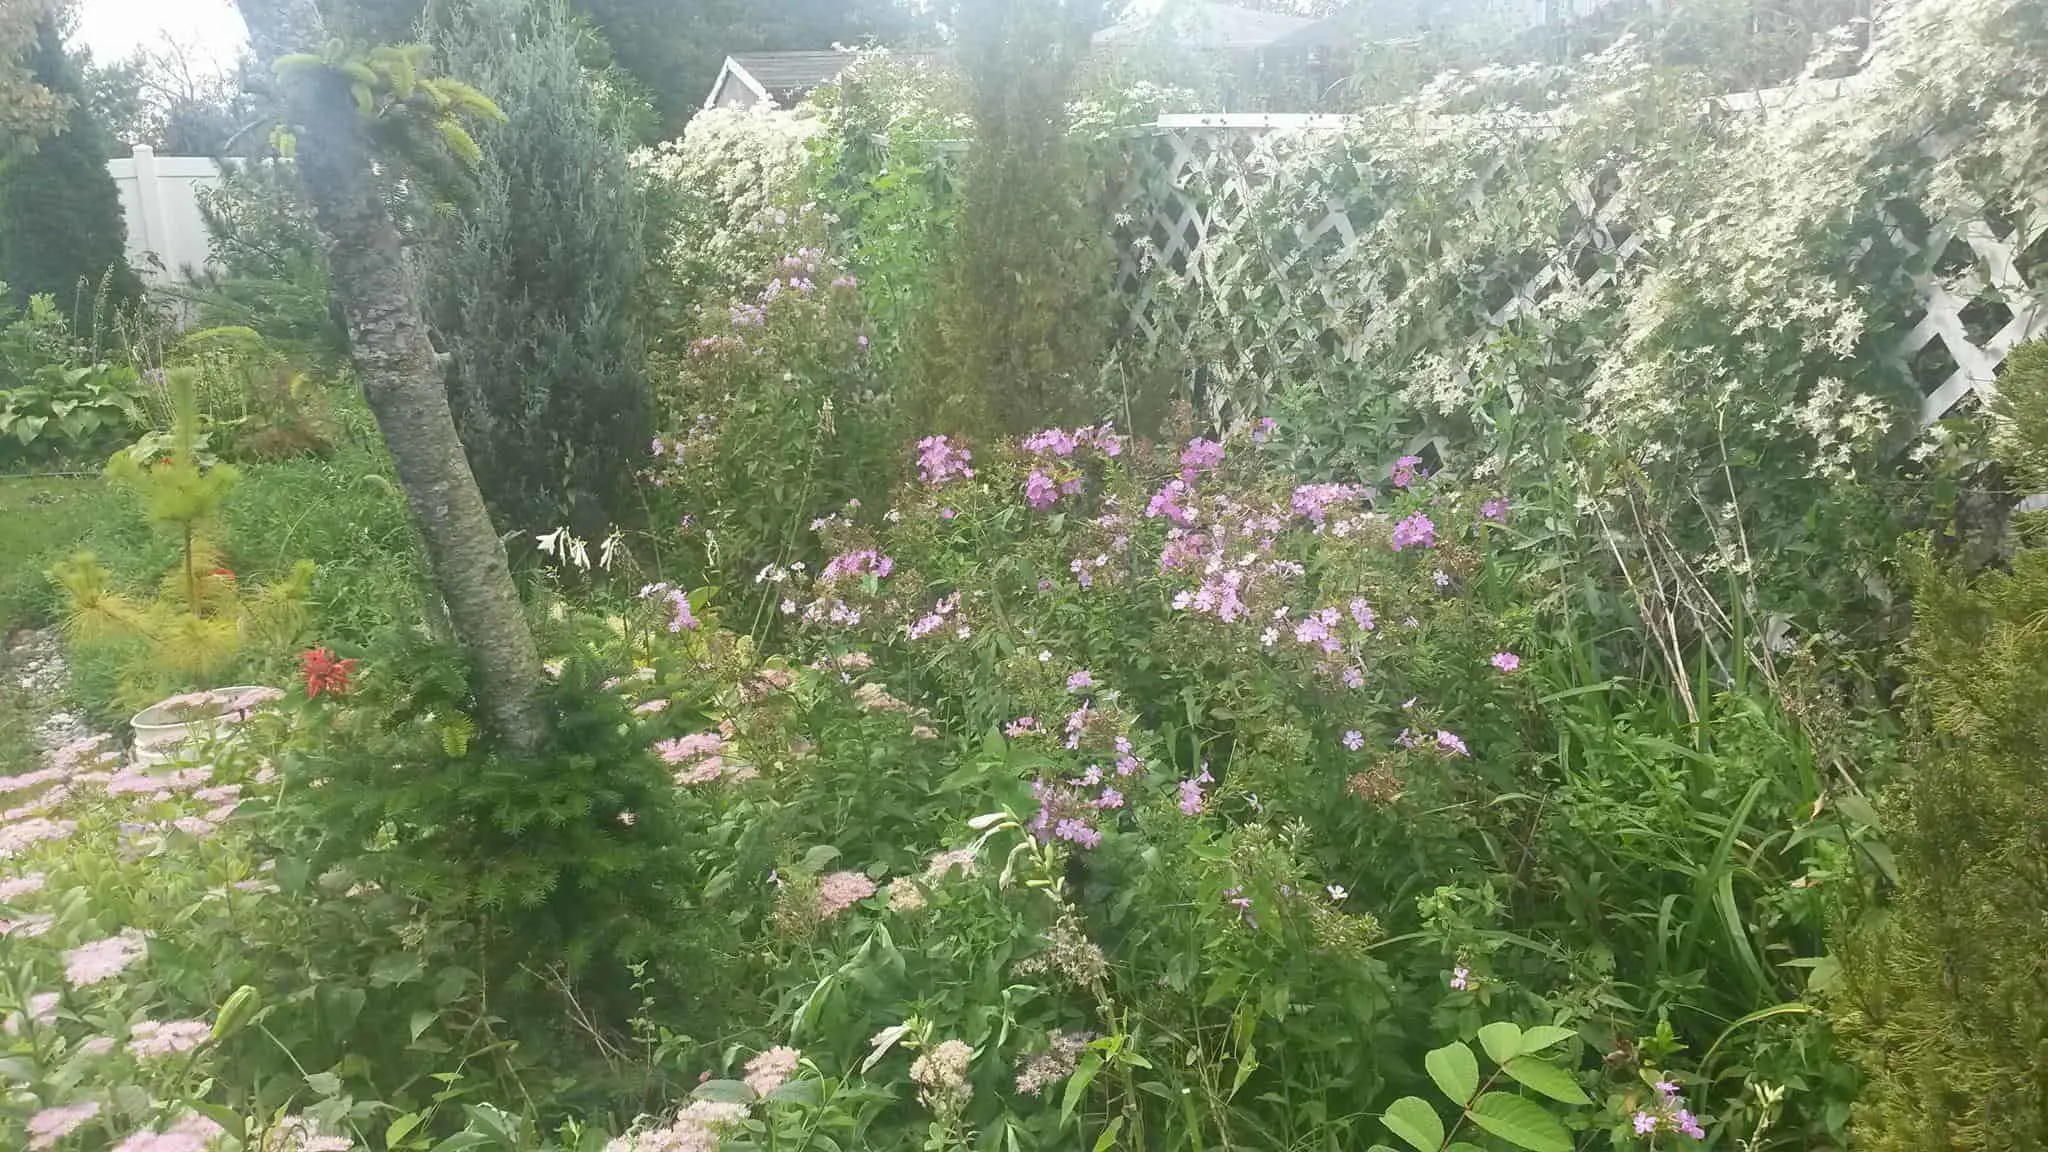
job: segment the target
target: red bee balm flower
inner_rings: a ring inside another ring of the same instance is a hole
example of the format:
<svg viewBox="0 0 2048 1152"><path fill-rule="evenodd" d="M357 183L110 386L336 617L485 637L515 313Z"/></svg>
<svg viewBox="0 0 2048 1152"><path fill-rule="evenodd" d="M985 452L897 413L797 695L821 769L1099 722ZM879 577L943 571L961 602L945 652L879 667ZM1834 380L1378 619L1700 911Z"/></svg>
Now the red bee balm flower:
<svg viewBox="0 0 2048 1152"><path fill-rule="evenodd" d="M346 694L350 688L350 679L358 662L355 658L337 659L329 648L322 647L307 650L301 654L302 672L304 676L308 699L324 692L332 695Z"/></svg>

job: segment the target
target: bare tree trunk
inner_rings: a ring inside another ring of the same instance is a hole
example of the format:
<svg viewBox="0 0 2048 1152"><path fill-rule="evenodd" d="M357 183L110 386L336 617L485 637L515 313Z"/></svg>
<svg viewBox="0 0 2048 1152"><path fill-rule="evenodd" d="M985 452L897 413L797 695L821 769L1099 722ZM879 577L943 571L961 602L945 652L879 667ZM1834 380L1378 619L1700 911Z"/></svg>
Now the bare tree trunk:
<svg viewBox="0 0 2048 1152"><path fill-rule="evenodd" d="M395 463L400 481L425 542L436 584L469 661L485 723L516 752L534 752L545 734L539 659L507 562L460 444L424 320L416 280L403 257L400 234L387 212L372 170L357 109L343 77L322 73L279 86L297 141L297 163L324 243L335 296L345 316L356 373ZM327 36L315 0L238 0L257 58L266 66L285 53L318 51Z"/></svg>

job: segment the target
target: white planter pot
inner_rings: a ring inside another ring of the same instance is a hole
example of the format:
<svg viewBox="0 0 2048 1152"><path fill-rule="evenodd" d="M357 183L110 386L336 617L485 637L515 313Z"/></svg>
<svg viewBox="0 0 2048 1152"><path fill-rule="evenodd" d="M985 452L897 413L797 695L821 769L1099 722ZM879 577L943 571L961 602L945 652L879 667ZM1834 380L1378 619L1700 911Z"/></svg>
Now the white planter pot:
<svg viewBox="0 0 2048 1152"><path fill-rule="evenodd" d="M215 737L227 733L255 707L282 697L282 691L262 686L241 685L171 697L136 714L130 721L134 736L133 759L137 766L146 767L168 763L179 758L186 745L194 740Z"/></svg>

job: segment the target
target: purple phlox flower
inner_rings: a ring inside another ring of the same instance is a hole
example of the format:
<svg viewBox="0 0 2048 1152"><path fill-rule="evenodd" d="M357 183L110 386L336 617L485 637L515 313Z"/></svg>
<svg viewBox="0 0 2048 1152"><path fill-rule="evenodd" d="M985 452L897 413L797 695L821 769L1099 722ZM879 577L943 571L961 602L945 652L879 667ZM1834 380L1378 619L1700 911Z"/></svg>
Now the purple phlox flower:
<svg viewBox="0 0 2048 1152"><path fill-rule="evenodd" d="M1146 514L1148 518L1166 517L1174 523L1185 526L1194 523L1195 516L1179 501L1190 492L1185 480L1176 479L1169 482L1150 498Z"/></svg>
<svg viewBox="0 0 2048 1152"><path fill-rule="evenodd" d="M1519 656L1512 652L1504 651L1495 654L1490 660L1491 666L1504 673L1514 673L1519 669L1521 662Z"/></svg>
<svg viewBox="0 0 2048 1152"><path fill-rule="evenodd" d="M1495 497L1482 502L1480 511L1482 518L1497 523L1505 523L1508 511L1508 501L1503 497Z"/></svg>
<svg viewBox="0 0 2048 1152"><path fill-rule="evenodd" d="M1370 632L1374 630L1376 625L1376 617L1368 601L1363 598L1353 598L1348 605L1350 614L1355 624L1361 631Z"/></svg>
<svg viewBox="0 0 2048 1152"><path fill-rule="evenodd" d="M1199 783L1207 784L1215 781L1209 770L1209 766L1207 761L1202 761L1199 770L1198 774L1195 779Z"/></svg>
<svg viewBox="0 0 2048 1152"><path fill-rule="evenodd" d="M1432 583L1439 589L1448 587L1452 581L1450 576L1442 570L1436 570L1432 576Z"/></svg>
<svg viewBox="0 0 2048 1152"><path fill-rule="evenodd" d="M857 335L856 342L859 347L864 349L869 346L869 338L865 334Z"/></svg>
<svg viewBox="0 0 2048 1152"><path fill-rule="evenodd" d="M1263 417L1255 424L1250 434L1250 438L1254 444L1263 444L1271 437L1275 428L1275 420L1270 417Z"/></svg>
<svg viewBox="0 0 2048 1152"><path fill-rule="evenodd" d="M954 448L944 434L924 438L918 442L916 459L920 477L927 484L937 486L955 478L971 478L975 473L970 465L971 452L964 448Z"/></svg>
<svg viewBox="0 0 2048 1152"><path fill-rule="evenodd" d="M1363 748L1365 741L1361 732L1357 730L1347 730L1342 736L1341 741L1344 747L1353 751L1357 751Z"/></svg>
<svg viewBox="0 0 2048 1152"><path fill-rule="evenodd" d="M1212 470L1220 466L1224 459L1225 451L1221 443L1198 437L1189 441L1179 458L1182 479L1192 482L1203 472Z"/></svg>
<svg viewBox="0 0 2048 1152"><path fill-rule="evenodd" d="M1450 981L1450 986L1453 990L1464 991L1470 988L1470 973L1468 968L1462 964L1454 967Z"/></svg>
<svg viewBox="0 0 2048 1152"><path fill-rule="evenodd" d="M1036 719L1029 715L1018 718L1004 727L1005 735L1013 739L1023 736L1033 731L1036 727Z"/></svg>
<svg viewBox="0 0 2048 1152"><path fill-rule="evenodd" d="M1101 840L1100 832L1084 821L1072 818L1059 820L1053 832L1057 838L1071 842L1085 848L1093 848L1099 845Z"/></svg>
<svg viewBox="0 0 2048 1152"><path fill-rule="evenodd" d="M1392 468L1392 482L1395 488L1405 489L1410 487L1419 479L1426 478L1427 473L1418 467L1423 463L1420 457L1409 455L1397 459Z"/></svg>
<svg viewBox="0 0 2048 1152"><path fill-rule="evenodd" d="M1324 524L1331 508L1356 502L1365 492L1362 486L1325 483L1296 487L1291 498L1291 506L1294 513L1318 525Z"/></svg>
<svg viewBox="0 0 2048 1152"><path fill-rule="evenodd" d="M1067 690L1071 693L1080 693L1094 686L1091 673L1086 669L1081 669L1071 674L1066 681Z"/></svg>
<svg viewBox="0 0 2048 1152"><path fill-rule="evenodd" d="M1393 550L1398 552L1411 547L1431 547L1435 542L1435 525L1427 515L1417 512L1401 520L1393 531L1391 539Z"/></svg>
<svg viewBox="0 0 2048 1152"><path fill-rule="evenodd" d="M1704 1129L1695 1116L1686 1109L1680 1108L1675 1111L1672 1116L1672 1121L1677 1130L1690 1138L1697 1140L1704 1139Z"/></svg>
<svg viewBox="0 0 2048 1152"><path fill-rule="evenodd" d="M1658 1117L1646 1111L1637 1111L1632 1118L1634 1132L1639 1135L1654 1133L1658 1126Z"/></svg>
<svg viewBox="0 0 2048 1152"><path fill-rule="evenodd" d="M1178 786L1178 806L1183 815L1192 816L1200 814L1204 806L1204 797L1200 783L1196 780L1182 780Z"/></svg>
<svg viewBox="0 0 2048 1152"><path fill-rule="evenodd" d="M1675 1082L1668 1080L1660 1080L1653 1083L1653 1088L1667 1101L1676 1100L1680 1094L1680 1088Z"/></svg>
<svg viewBox="0 0 2048 1152"><path fill-rule="evenodd" d="M1469 751L1464 741L1457 735L1445 730L1439 730L1435 735L1435 742L1438 748L1458 756L1470 756Z"/></svg>
<svg viewBox="0 0 2048 1152"><path fill-rule="evenodd" d="M1096 801L1096 807L1104 809L1118 809L1125 806L1125 798L1118 790L1112 787L1104 787Z"/></svg>
<svg viewBox="0 0 2048 1152"><path fill-rule="evenodd" d="M1058 490L1052 480L1041 470L1033 469L1028 478L1025 487L1025 495L1028 505L1035 510L1043 510L1052 506L1058 500Z"/></svg>

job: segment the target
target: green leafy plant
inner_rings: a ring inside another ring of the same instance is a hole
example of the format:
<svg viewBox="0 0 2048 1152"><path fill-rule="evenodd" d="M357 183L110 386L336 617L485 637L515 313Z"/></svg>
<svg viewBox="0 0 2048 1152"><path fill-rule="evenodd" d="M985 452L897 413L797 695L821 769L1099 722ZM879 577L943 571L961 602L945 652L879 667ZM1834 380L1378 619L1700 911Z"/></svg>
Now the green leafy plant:
<svg viewBox="0 0 2048 1152"><path fill-rule="evenodd" d="M1554 1113L1554 1107L1514 1092L1494 1089L1503 1076L1551 1101L1570 1106L1588 1106L1593 1102L1570 1071L1540 1054L1576 1036L1573 1030L1546 1025L1524 1030L1511 1022L1497 1021L1479 1028L1478 1039L1494 1069L1482 1082L1480 1065L1469 1044L1459 1041L1430 1051L1424 1060L1430 1079L1458 1113L1447 1129L1433 1104L1418 1096L1404 1097L1389 1105L1381 1118L1388 1130L1419 1152L1469 1152L1478 1146L1456 1138L1466 1125L1531 1152L1569 1152L1576 1145L1567 1124ZM1384 1145L1375 1145L1375 1152L1393 1152Z"/></svg>

